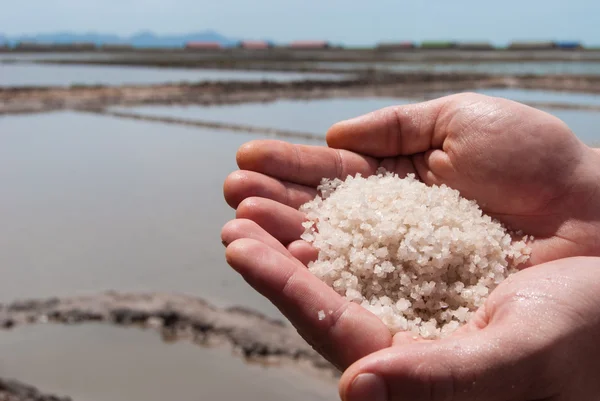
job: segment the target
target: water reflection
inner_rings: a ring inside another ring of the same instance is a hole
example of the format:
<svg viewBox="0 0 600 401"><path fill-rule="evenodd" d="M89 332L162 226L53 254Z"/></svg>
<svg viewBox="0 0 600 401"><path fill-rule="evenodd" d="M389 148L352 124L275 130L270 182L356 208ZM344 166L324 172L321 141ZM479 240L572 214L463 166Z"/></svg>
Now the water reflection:
<svg viewBox="0 0 600 401"><path fill-rule="evenodd" d="M288 72L246 71L193 69L111 66L77 65L29 64L24 63L10 64L0 64L0 86L61 86L78 85L107 85L146 84L184 82L215 81L230 81L234 80L251 81L269 80L276 81L289 81L307 79L328 80L346 78L337 74L308 74Z"/></svg>
<svg viewBox="0 0 600 401"><path fill-rule="evenodd" d="M251 401L313 400L318 401L337 400L336 386L289 367L266 368L254 365L248 365L225 349L204 349L186 342L171 344L162 343L159 336L153 332L130 328L126 329L91 324L82 326L32 326L0 333L0 345L2 352L0 363L0 377L14 378L36 386L45 392L71 396L75 400L98 401L160 401L169 400L188 401L205 400L226 401L244 399Z"/></svg>
<svg viewBox="0 0 600 401"><path fill-rule="evenodd" d="M336 122L389 106L413 103L415 100L387 98L360 98L356 99L328 99L304 101L290 100L283 100L270 103L256 103L208 107L196 106L146 106L129 109L120 107L118 110L132 111L140 114L235 123L294 130L324 135L329 127ZM596 95L563 93L506 89L507 90L484 90L479 92L491 95L504 97L519 101L556 102L579 104L600 104L600 99ZM597 143L600 139L600 113L596 112L573 110L550 109L546 111L560 118L568 124L578 137L587 143Z"/></svg>
<svg viewBox="0 0 600 401"><path fill-rule="evenodd" d="M333 98L335 99L297 100L281 100L270 103L250 103L209 107L195 106L147 106L131 108L118 108L118 110L129 111L147 115L225 122L299 131L320 134L324 136L329 127L337 122L389 106L414 102L408 99L386 98Z"/></svg>
<svg viewBox="0 0 600 401"><path fill-rule="evenodd" d="M512 75L532 74L537 75L559 74L576 75L596 75L600 74L600 62L596 61L588 61L584 62L572 61L560 61L536 62L532 61L524 62L486 62L476 61L474 62L447 62L443 63L429 62L370 62L348 63L322 62L314 63L316 66L324 68L333 68L345 70L362 69L373 69L400 72L465 72L501 75L507 74Z"/></svg>
<svg viewBox="0 0 600 401"><path fill-rule="evenodd" d="M246 305L274 316L280 316L272 305L252 290L225 262L219 233L222 224L235 216L222 198L222 183L227 174L235 169L235 151L241 144L258 136L70 113L0 118L0 180L3 190L0 199L0 260L3 278L0 284L0 300L7 301L17 298L65 295L111 289L141 291L153 290L178 291L206 298L220 304Z"/></svg>

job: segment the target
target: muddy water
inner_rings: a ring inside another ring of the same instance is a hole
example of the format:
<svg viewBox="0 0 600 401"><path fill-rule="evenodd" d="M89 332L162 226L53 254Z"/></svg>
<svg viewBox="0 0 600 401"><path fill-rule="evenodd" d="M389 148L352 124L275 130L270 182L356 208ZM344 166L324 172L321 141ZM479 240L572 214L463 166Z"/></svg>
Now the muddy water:
<svg viewBox="0 0 600 401"><path fill-rule="evenodd" d="M81 85L113 85L136 84L150 84L180 82L221 81L241 80L246 81L272 80L277 81L287 81L307 79L341 79L342 75L328 74L310 74L279 72L245 71L236 71L201 69L178 69L143 67L103 66L35 64L18 63L14 64L0 64L0 86L58 86Z"/></svg>
<svg viewBox="0 0 600 401"><path fill-rule="evenodd" d="M184 292L206 298L220 305L244 305L279 317L274 307L251 289L226 264L219 234L222 224L235 216L222 198L222 183L227 174L235 169L235 151L241 144L258 136L125 120L71 113L57 113L44 115L5 117L0 119L0 181L3 187L0 203L0 263L3 278L0 282L0 302L19 298L77 294L111 289L141 291L159 290Z"/></svg>
<svg viewBox="0 0 600 401"><path fill-rule="evenodd" d="M16 378L27 383L34 384L45 392L71 396L74 401L160 401L168 400L187 401L213 400L218 401L245 400L268 401L333 401L338 399L336 386L291 367L265 367L246 364L226 349L206 349L184 342L169 344L163 343L156 333L133 328L125 329L101 325L67 326L47 326L24 327L10 332L0 332L0 347L2 354L0 361L0 376Z"/></svg>
<svg viewBox="0 0 600 401"><path fill-rule="evenodd" d="M342 120L354 117L389 106L414 102L408 99L386 98L335 98L333 99L320 99L307 101L301 100L281 100L270 103L248 103L236 105L214 106L210 107L194 106L183 107L179 106L146 106L130 108L117 108L117 110L130 111L146 115L161 116L234 123L308 132L325 136L327 129L333 124Z"/></svg>

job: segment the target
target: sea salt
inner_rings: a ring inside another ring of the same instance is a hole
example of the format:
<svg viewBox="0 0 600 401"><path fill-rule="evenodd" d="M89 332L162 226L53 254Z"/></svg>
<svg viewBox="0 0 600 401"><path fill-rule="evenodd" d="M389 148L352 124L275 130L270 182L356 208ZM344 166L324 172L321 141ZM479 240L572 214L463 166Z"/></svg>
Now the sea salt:
<svg viewBox="0 0 600 401"><path fill-rule="evenodd" d="M308 265L310 271L346 298L361 305L379 317L393 333L406 330L425 338L435 338L449 335L467 322L484 302L491 291L529 258L528 236L516 242L501 224L483 213L476 203L460 196L459 192L446 186L427 186L410 175L404 178L380 170L377 175L365 178L360 175L347 177L345 181L324 179L318 189L320 194L299 209L307 215L302 238L318 250L318 259ZM320 321L326 317L323 310L318 314Z"/></svg>

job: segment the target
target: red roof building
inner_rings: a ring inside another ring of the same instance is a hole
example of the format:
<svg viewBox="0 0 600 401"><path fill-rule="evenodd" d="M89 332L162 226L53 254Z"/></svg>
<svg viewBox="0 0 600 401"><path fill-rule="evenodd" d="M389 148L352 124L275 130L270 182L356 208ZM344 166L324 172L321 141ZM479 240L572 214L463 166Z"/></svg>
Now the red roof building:
<svg viewBox="0 0 600 401"><path fill-rule="evenodd" d="M258 41L246 40L248 41L243 41L239 42L238 46L239 48L248 49L258 49L256 50L264 49L268 49L272 47L273 47L271 43L267 41Z"/></svg>

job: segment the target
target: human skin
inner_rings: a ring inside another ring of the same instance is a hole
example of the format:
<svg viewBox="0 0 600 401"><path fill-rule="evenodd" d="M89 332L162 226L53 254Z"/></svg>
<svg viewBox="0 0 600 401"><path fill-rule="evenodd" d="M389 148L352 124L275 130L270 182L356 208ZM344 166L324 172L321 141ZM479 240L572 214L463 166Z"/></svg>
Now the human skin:
<svg viewBox="0 0 600 401"><path fill-rule="evenodd" d="M414 105L389 108L332 126L327 135L328 147L298 146L276 141L255 141L241 147L236 158L241 169L229 176L224 185L225 198L236 211L237 219L227 224L222 231L227 260L253 287L271 300L290 320L306 340L345 373L339 385L342 398L349 401L366 399L415 400L487 400L596 399L600 394L596 379L598 355L591 352L600 337L600 277L600 262L592 256L600 256L600 152L581 143L563 122L548 114L511 101L472 94L460 94ZM321 178L374 173L379 166L402 175L414 173L427 184L446 184L477 202L483 210L511 228L534 236L530 266L496 289L470 323L448 339L436 341L416 341L404 332L393 337L379 319L356 304L350 303L309 273L304 264L315 257L315 251L300 239L304 217L296 208L314 197ZM316 318L318 309L335 311L321 321ZM511 393L504 389L505 377L515 382ZM578 384L577 391L564 382L567 378ZM567 365L570 374L557 375ZM565 259L579 256L589 256L583 259Z"/></svg>

